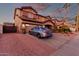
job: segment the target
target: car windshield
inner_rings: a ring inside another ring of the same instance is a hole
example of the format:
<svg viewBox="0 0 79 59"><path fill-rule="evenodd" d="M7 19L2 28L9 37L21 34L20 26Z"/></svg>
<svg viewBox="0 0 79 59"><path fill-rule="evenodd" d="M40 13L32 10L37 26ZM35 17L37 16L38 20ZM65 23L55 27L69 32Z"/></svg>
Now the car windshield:
<svg viewBox="0 0 79 59"><path fill-rule="evenodd" d="M36 30L43 31L44 30L48 30L46 28L40 27L34 27L36 28L31 29L35 31Z"/></svg>

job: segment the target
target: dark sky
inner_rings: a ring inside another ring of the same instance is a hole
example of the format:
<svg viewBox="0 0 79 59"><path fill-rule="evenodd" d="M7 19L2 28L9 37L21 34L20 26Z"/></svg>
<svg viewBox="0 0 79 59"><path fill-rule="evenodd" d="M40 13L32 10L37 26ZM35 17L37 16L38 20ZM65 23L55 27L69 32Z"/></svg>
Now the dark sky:
<svg viewBox="0 0 79 59"><path fill-rule="evenodd" d="M38 13L42 15L46 16L50 15L51 17L55 16L56 17L62 17L66 15L68 16L66 17L73 18L74 18L77 13L77 9L78 5L76 4L71 4L70 8L67 10L68 12L67 14L65 9L64 11L63 9L64 3L56 3L58 4L54 3L38 3L40 4L36 3L35 4L33 3L29 4L31 3L15 3L17 4L11 3L0 3L0 23L7 22L13 22L13 20L14 12L15 8L23 6L31 6L36 10L37 10Z"/></svg>

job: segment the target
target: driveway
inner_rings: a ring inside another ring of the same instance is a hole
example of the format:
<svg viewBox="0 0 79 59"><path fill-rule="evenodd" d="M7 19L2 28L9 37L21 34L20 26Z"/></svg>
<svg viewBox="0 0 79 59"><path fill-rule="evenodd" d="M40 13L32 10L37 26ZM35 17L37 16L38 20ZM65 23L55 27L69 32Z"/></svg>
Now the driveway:
<svg viewBox="0 0 79 59"><path fill-rule="evenodd" d="M72 33L68 34L58 33L53 33L53 36L51 38L45 39L38 39L38 38L28 34L24 34L14 33L10 33L8 34L4 34L0 35L0 55L13 56L50 56L48 55L55 56L66 56L79 55L79 33Z"/></svg>
<svg viewBox="0 0 79 59"><path fill-rule="evenodd" d="M19 34L15 33L11 33L9 34L2 34L0 40L0 55L4 55L8 56L6 55L11 56L42 56L46 55L44 56L52 54L54 51L55 53L55 49L50 46L47 44L41 41L37 40L38 39L27 34Z"/></svg>

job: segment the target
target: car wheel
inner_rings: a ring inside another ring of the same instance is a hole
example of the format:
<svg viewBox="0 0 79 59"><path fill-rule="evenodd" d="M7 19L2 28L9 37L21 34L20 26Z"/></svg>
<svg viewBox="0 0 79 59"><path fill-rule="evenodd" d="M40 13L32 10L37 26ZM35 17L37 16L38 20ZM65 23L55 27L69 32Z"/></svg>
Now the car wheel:
<svg viewBox="0 0 79 59"><path fill-rule="evenodd" d="M41 38L41 36L38 32L37 37L40 38Z"/></svg>
<svg viewBox="0 0 79 59"><path fill-rule="evenodd" d="M32 35L32 33L33 32L29 31L29 34Z"/></svg>

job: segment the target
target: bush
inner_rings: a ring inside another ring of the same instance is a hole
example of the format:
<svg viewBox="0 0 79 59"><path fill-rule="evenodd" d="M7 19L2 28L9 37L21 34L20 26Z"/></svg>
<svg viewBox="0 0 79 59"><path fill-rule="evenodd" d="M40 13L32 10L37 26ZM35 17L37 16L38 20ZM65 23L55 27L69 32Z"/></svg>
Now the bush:
<svg viewBox="0 0 79 59"><path fill-rule="evenodd" d="M66 32L71 32L68 26L62 25L64 26L59 27L58 31L61 32L68 33Z"/></svg>

